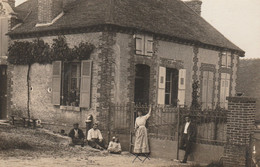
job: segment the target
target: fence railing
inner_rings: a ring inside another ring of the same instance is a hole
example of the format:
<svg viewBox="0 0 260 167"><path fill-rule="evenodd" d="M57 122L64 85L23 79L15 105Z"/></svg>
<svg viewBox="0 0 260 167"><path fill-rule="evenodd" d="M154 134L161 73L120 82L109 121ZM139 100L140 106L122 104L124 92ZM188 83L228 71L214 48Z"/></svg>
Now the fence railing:
<svg viewBox="0 0 260 167"><path fill-rule="evenodd" d="M149 135L154 137L168 139L173 140L177 140L177 130L178 120L177 116L178 112L178 108L176 107L161 105L156 105L152 106L152 111L151 116L147 123L148 131ZM148 112L149 105L140 105L136 104L134 108L135 109L134 114L134 118L136 118L136 112L139 111L139 110Z"/></svg>
<svg viewBox="0 0 260 167"><path fill-rule="evenodd" d="M183 125L185 120L184 119L186 115L190 115L191 118L194 123L195 121L197 133L196 134L196 141L197 143L201 143L217 145L221 145L225 144L226 140L227 124L226 126L227 116L227 111L225 110L203 110L205 111L198 110L180 109L180 124L182 124Z"/></svg>
<svg viewBox="0 0 260 167"><path fill-rule="evenodd" d="M147 122L147 126L149 135L154 137L173 140L178 140L178 134L181 134L180 129L182 128L177 129L185 124L185 117L188 113L191 117L192 121L194 121L196 125L196 142L199 143L218 145L223 145L226 141L226 134L227 128L226 123L227 115L225 110L207 110L209 111L192 110L185 108L179 108L170 106L160 105L153 105L152 108L152 114ZM119 132L130 133L134 128L134 123L137 116L137 112L140 110L147 114L149 109L148 105L130 103L126 104L110 104L110 124L111 130L115 132Z"/></svg>

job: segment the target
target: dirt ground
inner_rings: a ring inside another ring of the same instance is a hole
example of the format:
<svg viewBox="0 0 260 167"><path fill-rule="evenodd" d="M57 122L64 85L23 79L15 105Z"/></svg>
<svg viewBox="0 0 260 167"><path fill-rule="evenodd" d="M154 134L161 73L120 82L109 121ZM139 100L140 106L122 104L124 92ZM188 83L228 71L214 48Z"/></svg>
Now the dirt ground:
<svg viewBox="0 0 260 167"><path fill-rule="evenodd" d="M107 167L111 166L116 167L137 167L141 166L148 167L164 167L191 166L187 164L187 165L180 164L174 161L154 158L147 160L143 163L137 159L133 164L132 162L135 157L131 154L127 152L124 152L120 155L110 154L106 151L100 151L92 148L88 146L83 147L77 146L74 147L68 146L68 137L64 137L42 129L38 129L18 128L9 126L1 127L0 125L0 167L69 167L77 167L88 166Z"/></svg>
<svg viewBox="0 0 260 167"><path fill-rule="evenodd" d="M0 161L0 166L3 167L25 167L23 166L30 167L81 167L85 166L102 167L136 167L142 166L153 167L163 167L178 166L176 162L168 161L160 159L155 159L151 158L151 159L146 161L143 163L139 160L132 163L132 161L134 157L130 155L117 155L95 156L90 156L90 157L82 155L83 156L75 157L64 157L60 158L60 157L56 158L52 157L27 158L13 158L15 157L2 159Z"/></svg>

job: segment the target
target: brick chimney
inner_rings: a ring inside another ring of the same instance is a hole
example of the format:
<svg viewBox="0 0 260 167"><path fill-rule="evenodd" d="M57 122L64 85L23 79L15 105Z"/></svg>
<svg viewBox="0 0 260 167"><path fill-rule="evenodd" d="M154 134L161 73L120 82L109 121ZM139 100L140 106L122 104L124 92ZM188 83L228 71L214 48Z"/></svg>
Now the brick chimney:
<svg viewBox="0 0 260 167"><path fill-rule="evenodd" d="M201 9L202 1L200 0L185 0L184 3L199 15L201 15Z"/></svg>
<svg viewBox="0 0 260 167"><path fill-rule="evenodd" d="M54 19L62 13L63 9L63 0L38 0L38 24L48 24L52 23Z"/></svg>

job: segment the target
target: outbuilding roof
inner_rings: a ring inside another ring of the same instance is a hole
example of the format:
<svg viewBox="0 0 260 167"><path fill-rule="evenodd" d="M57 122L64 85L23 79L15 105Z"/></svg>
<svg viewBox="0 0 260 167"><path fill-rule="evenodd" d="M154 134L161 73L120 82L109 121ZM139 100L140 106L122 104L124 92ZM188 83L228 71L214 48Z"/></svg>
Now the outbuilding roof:
<svg viewBox="0 0 260 167"><path fill-rule="evenodd" d="M238 52L243 56L245 52L230 41L194 11L189 8L185 3L179 0L77 0L66 9L63 16L50 26L44 26L36 27L37 21L37 0L28 0L28 1L18 6L15 10L23 20L23 24L11 32L10 35L50 31L56 30L71 29L101 25L113 25L125 28L132 28L137 30L149 32L168 36L195 42L197 43L215 46L222 48L230 49Z"/></svg>

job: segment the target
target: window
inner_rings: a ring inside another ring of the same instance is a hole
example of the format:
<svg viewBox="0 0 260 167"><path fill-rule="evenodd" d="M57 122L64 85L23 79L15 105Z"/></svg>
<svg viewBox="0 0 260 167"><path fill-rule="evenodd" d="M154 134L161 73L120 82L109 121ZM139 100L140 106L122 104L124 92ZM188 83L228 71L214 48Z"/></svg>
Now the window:
<svg viewBox="0 0 260 167"><path fill-rule="evenodd" d="M62 105L71 106L79 106L80 92L81 71L81 66L80 62L64 62L63 65L63 73L62 92Z"/></svg>
<svg viewBox="0 0 260 167"><path fill-rule="evenodd" d="M222 73L221 76L221 82L220 87L221 85L220 92L220 107L222 108L226 108L227 110L228 106L228 100L227 102L226 97L230 96L229 95L230 89L230 74L224 73Z"/></svg>
<svg viewBox="0 0 260 167"><path fill-rule="evenodd" d="M160 67L159 69L158 88L158 104L162 104L176 106L178 101L181 106L184 106L185 98L185 86L186 70L184 69L179 70L170 68Z"/></svg>
<svg viewBox="0 0 260 167"><path fill-rule="evenodd" d="M53 66L52 95L52 101L54 105L58 105L73 106L88 108L90 107L90 93L91 75L92 61L90 60L82 60L84 61L79 61L65 62L57 61L53 62Z"/></svg>
<svg viewBox="0 0 260 167"><path fill-rule="evenodd" d="M144 55L151 56L153 55L153 37L148 35L146 35L136 34L135 37L135 41L136 49L135 47L136 53L136 54L140 55Z"/></svg>
<svg viewBox="0 0 260 167"><path fill-rule="evenodd" d="M167 68L166 70L166 74L165 89L165 104L170 105L177 106L177 102L178 86L178 71L175 69L171 69Z"/></svg>
<svg viewBox="0 0 260 167"><path fill-rule="evenodd" d="M213 95L213 80L214 76L213 72L209 71L203 71L202 82L202 88L201 92L202 96L202 108L205 109L212 109Z"/></svg>
<svg viewBox="0 0 260 167"><path fill-rule="evenodd" d="M226 52L223 52L222 55L222 62L221 66L223 67L230 68L231 66L231 55Z"/></svg>

